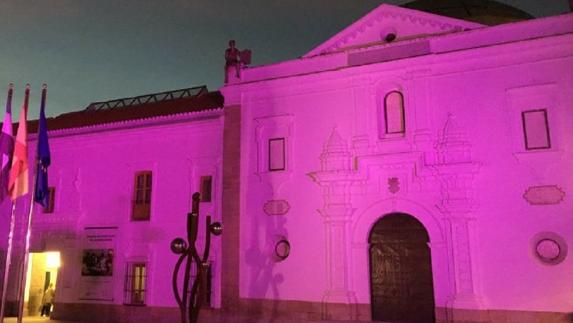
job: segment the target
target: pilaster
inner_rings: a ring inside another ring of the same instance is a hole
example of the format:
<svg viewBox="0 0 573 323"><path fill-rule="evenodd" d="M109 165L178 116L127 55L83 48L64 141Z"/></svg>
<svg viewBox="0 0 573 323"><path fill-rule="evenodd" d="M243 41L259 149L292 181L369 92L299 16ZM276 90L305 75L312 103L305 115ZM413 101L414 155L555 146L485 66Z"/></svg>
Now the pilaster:
<svg viewBox="0 0 573 323"><path fill-rule="evenodd" d="M481 309L482 301L477 290L477 282L474 246L476 238L473 234L476 219L473 212L476 206L473 197L473 180L479 171L480 165L473 160L471 154L471 146L462 127L458 126L455 116L450 113L443 129L439 134L435 155L432 159L433 163L428 166L432 169L440 184L441 200L438 207L444 215L449 234L448 240L450 245L450 266L452 273L453 287L448 306L450 310L449 320L455 321L453 309Z"/></svg>
<svg viewBox="0 0 573 323"><path fill-rule="evenodd" d="M351 203L351 186L359 180L351 168L351 157L346 141L340 137L335 128L325 144L321 157L321 170L308 174L323 190L324 205L319 211L324 221L326 236L325 246L326 250L326 272L328 285L323 297L323 319L340 319L351 320L357 317L355 293L349 289L349 233L352 216L355 210ZM342 307L338 304L347 304Z"/></svg>

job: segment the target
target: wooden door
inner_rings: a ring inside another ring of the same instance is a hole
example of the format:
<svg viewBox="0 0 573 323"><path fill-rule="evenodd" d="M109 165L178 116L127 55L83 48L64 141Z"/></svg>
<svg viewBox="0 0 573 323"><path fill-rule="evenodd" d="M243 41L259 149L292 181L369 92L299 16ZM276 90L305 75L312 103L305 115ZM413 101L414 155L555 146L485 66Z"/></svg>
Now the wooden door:
<svg viewBox="0 0 573 323"><path fill-rule="evenodd" d="M435 322L434 315L434 302L430 251L428 245L429 240L427 232L421 223L411 216L404 214L396 213L385 216L377 222L370 233L369 242L372 320L394 322Z"/></svg>

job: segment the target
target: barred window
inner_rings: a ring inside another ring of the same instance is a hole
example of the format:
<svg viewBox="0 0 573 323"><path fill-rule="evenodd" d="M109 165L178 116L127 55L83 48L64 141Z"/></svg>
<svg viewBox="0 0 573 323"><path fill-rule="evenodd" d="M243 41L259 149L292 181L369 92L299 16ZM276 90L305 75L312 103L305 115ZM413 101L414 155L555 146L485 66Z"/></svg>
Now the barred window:
<svg viewBox="0 0 573 323"><path fill-rule="evenodd" d="M124 304L129 305L145 305L146 287L146 275L147 277L146 263L136 262L138 263L128 263L125 280L124 295Z"/></svg>
<svg viewBox="0 0 573 323"><path fill-rule="evenodd" d="M149 220L150 216L150 210L152 187L152 171L140 171L135 174L135 179L133 199L132 206L132 220L136 221L145 220Z"/></svg>

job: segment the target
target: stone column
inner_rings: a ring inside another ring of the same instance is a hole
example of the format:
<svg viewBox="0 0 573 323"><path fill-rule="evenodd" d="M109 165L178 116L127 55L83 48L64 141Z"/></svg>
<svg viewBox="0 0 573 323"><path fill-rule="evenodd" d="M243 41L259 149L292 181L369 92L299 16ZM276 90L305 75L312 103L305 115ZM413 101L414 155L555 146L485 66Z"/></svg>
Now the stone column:
<svg viewBox="0 0 573 323"><path fill-rule="evenodd" d="M225 107L225 124L223 134L224 139L223 154L223 175L222 196L224 197L222 201L222 220L225 227L225 232L221 239L222 267L226 270L221 276L221 307L223 311L232 312L240 311L240 296L239 289L240 279L239 270L229 270L232 268L240 269L240 252L238 247L240 242L240 183L241 121L241 107L237 105Z"/></svg>
<svg viewBox="0 0 573 323"><path fill-rule="evenodd" d="M436 146L437 152L433 167L440 182L442 200L439 206L449 227L450 263L453 270L452 282L454 286L448 307L450 312L448 316L450 321L464 320L481 321L481 318L475 315L461 317L457 317L460 312L456 309L480 309L482 305L476 287L474 256L472 245L475 239L472 234L475 218L473 214L475 204L472 198L473 194L473 181L479 170L480 165L472 160L470 143L467 141L465 131L457 125L455 117L450 114L443 129L440 133L438 142Z"/></svg>
<svg viewBox="0 0 573 323"><path fill-rule="evenodd" d="M349 256L348 245L348 232L350 228L350 220L354 211L349 204L341 204L341 205L326 207L319 210L324 219L326 238L326 272L328 285L323 298L323 315L325 319L350 320L356 318L356 300L354 292L349 290L348 281L349 264L348 263ZM332 183L326 185L331 186Z"/></svg>
<svg viewBox="0 0 573 323"><path fill-rule="evenodd" d="M471 246L475 238L472 234L473 227L476 220L473 214L474 203L471 198L471 188L470 184L473 180L473 174L477 172L478 165L468 163L466 164L451 165L446 167L441 167L442 174L441 179L443 198L440 208L445 215L450 235L449 239L451 252L451 265L453 269L454 277L453 276L454 290L450 300L450 306L454 308L467 308L476 309L481 307L481 303L478 296L475 288L474 265L473 263L474 253Z"/></svg>
<svg viewBox="0 0 573 323"><path fill-rule="evenodd" d="M308 174L316 183L321 186L323 191L324 205L319 211L324 220L326 237L325 245L326 251L326 265L327 287L324 293L323 302L323 319L351 320L356 318L356 300L355 293L349 289L348 282L349 262L349 250L348 233L350 229L351 217L354 211L350 201L350 189L353 183L357 181L357 177L351 169L351 157L346 141L341 138L334 128L324 147L321 157L321 170Z"/></svg>

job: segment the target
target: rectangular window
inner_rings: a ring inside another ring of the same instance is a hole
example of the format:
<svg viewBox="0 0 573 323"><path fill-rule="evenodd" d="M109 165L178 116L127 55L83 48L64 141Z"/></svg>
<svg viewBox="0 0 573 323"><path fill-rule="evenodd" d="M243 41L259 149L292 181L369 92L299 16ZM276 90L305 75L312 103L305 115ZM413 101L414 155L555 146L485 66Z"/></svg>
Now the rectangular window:
<svg viewBox="0 0 573 323"><path fill-rule="evenodd" d="M146 269L146 263L128 263L125 280L124 295L124 304L129 305L145 305L146 283L146 278L147 274Z"/></svg>
<svg viewBox="0 0 573 323"><path fill-rule="evenodd" d="M52 213L54 212L55 194L55 187L49 187L48 190L48 205L45 207L43 207L43 213Z"/></svg>
<svg viewBox="0 0 573 323"><path fill-rule="evenodd" d="M525 146L526 150L544 149L551 148L549 129L546 109L541 109L537 110L522 111L522 121L524 134Z"/></svg>
<svg viewBox="0 0 573 323"><path fill-rule="evenodd" d="M269 171L278 171L285 170L285 138L273 138L269 140L269 163L268 168L269 166Z"/></svg>
<svg viewBox="0 0 573 323"><path fill-rule="evenodd" d="M150 210L152 186L152 171L142 171L135 174L135 179L133 199L132 206L132 220L136 221L143 220L149 220L150 216Z"/></svg>
<svg viewBox="0 0 573 323"><path fill-rule="evenodd" d="M212 190L212 176L201 176L200 182L200 186L201 202L211 202Z"/></svg>

